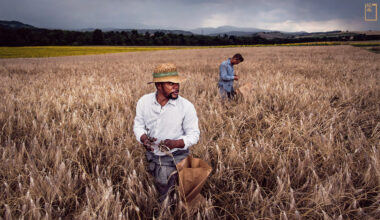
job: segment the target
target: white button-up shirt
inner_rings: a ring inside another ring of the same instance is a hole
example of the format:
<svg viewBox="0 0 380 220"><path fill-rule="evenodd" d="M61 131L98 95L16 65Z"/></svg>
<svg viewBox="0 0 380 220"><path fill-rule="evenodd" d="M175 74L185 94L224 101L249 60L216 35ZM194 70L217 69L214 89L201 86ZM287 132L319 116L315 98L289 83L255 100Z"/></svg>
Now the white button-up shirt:
<svg viewBox="0 0 380 220"><path fill-rule="evenodd" d="M170 98L167 104L161 107L156 98L156 92L148 94L141 97L137 103L136 110L136 117L135 117L133 130L137 140L141 143L140 138L143 134L147 134L150 137L158 138L153 147L155 155L161 156L166 154L158 149L158 143L163 140L168 139L176 140L183 139L185 146L183 149L187 149L198 142L200 133L198 126L198 120L195 108L191 102L180 96L175 100L171 99ZM173 152L180 149L178 148L174 148L169 152Z"/></svg>

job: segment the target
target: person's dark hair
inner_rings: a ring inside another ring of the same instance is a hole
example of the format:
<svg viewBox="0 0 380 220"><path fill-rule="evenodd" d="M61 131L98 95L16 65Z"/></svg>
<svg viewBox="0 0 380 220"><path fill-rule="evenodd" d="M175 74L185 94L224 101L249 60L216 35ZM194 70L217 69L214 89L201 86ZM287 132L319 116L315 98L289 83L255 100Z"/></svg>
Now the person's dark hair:
<svg viewBox="0 0 380 220"><path fill-rule="evenodd" d="M245 61L244 60L243 56L240 54L238 53L236 54L231 58L239 60L241 62Z"/></svg>
<svg viewBox="0 0 380 220"><path fill-rule="evenodd" d="M156 89L158 89L158 86L162 84L162 82L156 82L155 85Z"/></svg>

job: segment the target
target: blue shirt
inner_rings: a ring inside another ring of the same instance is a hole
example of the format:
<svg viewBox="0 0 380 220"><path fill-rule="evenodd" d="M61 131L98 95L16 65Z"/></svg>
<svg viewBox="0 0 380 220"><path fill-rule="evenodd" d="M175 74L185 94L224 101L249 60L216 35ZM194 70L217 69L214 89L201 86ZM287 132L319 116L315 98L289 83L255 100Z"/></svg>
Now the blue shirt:
<svg viewBox="0 0 380 220"><path fill-rule="evenodd" d="M234 74L234 69L232 64L230 58L223 62L222 62L219 68L220 74L220 78L218 84L219 87L221 87L228 92L230 92L233 90Z"/></svg>

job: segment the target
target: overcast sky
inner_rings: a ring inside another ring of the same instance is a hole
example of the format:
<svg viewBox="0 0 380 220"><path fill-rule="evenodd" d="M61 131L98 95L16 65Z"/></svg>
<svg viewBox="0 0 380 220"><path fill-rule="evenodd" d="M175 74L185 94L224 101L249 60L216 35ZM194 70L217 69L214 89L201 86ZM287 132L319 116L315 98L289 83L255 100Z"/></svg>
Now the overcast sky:
<svg viewBox="0 0 380 220"><path fill-rule="evenodd" d="M38 27L68 29L95 28L173 28L187 30L200 27L215 27L227 25L285 31L306 31L310 32L317 31L346 30L380 30L380 20L371 22L364 20L364 4L370 2L375 3L379 6L380 0L228 0L117 0L0 0L0 20L15 20Z"/></svg>

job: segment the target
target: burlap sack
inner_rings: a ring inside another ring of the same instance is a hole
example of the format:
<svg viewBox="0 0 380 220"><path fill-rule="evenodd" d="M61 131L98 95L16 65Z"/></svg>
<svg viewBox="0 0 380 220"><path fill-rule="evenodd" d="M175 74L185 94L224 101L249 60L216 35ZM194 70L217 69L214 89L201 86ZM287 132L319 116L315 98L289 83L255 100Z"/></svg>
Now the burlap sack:
<svg viewBox="0 0 380 220"><path fill-rule="evenodd" d="M189 156L183 160L179 163L177 165L179 184L179 192L183 200L188 207L192 208L200 204L206 200L199 194L208 177L212 170L212 168L205 162L200 159Z"/></svg>
<svg viewBox="0 0 380 220"><path fill-rule="evenodd" d="M242 86L240 86L237 90L238 95L243 97L244 99L248 99L253 96L252 95L252 94L254 87L252 83L247 83Z"/></svg>

